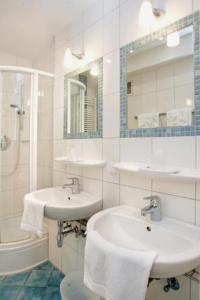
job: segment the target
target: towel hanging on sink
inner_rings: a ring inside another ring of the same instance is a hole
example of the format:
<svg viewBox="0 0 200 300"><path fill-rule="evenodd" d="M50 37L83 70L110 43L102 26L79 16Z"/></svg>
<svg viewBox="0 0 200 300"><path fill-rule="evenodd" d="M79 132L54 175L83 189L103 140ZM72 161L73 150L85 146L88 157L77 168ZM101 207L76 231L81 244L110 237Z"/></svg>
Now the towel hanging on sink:
<svg viewBox="0 0 200 300"><path fill-rule="evenodd" d="M151 251L139 250L131 250L114 246L109 243L105 240L96 232L90 231L87 236L85 251L84 284L91 290L107 300L145 300L146 293L150 272L154 261L156 257L156 253Z"/></svg>
<svg viewBox="0 0 200 300"><path fill-rule="evenodd" d="M27 231L35 233L38 237L42 237L43 233L44 210L46 203L45 201L40 201L35 199L31 194L27 194L24 198L24 210L21 222L21 229Z"/></svg>

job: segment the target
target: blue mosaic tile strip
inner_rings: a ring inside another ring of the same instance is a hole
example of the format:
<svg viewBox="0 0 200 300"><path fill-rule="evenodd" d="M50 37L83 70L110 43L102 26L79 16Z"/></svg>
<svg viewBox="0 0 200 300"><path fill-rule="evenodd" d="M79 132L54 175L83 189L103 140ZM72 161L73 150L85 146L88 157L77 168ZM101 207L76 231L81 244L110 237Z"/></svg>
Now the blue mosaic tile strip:
<svg viewBox="0 0 200 300"><path fill-rule="evenodd" d="M97 127L98 127L97 131L93 132L72 133L69 134L67 131L67 88L65 88L64 94L64 103L65 107L64 112L64 139L81 139L98 138L102 138L103 128L103 58L99 58L96 62L97 63L99 68L98 83L98 93L97 102L98 122ZM87 66L81 69L75 70L77 71L68 74L70 75L66 77L70 77L73 77L87 70L88 68L88 64ZM89 64L89 66L93 64L95 62L93 62ZM65 87L67 87L67 84L64 84ZM64 80L66 81L68 79L67 78Z"/></svg>
<svg viewBox="0 0 200 300"><path fill-rule="evenodd" d="M167 27L135 41L127 45L123 46L120 50L120 138L139 137L159 137L182 136L191 136L200 135L200 11L195 12L195 13L175 22ZM159 39L160 37L165 36L174 31L180 30L193 24L194 36L194 74L195 96L195 103L194 126L176 127L159 128L141 129L128 129L127 124L127 57L131 49L132 50L138 50L146 45L146 44L151 43Z"/></svg>
<svg viewBox="0 0 200 300"><path fill-rule="evenodd" d="M60 289L60 284L63 278L64 278L64 274L58 270L48 261L40 265L29 271L24 272L8 276L0 276L0 300L25 300L29 299L40 300L61 300Z"/></svg>

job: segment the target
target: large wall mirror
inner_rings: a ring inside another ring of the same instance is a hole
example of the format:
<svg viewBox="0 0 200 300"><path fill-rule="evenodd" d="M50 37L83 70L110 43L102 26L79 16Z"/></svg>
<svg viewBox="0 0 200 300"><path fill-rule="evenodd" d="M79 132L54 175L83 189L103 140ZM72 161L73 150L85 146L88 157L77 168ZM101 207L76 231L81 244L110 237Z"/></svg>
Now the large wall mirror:
<svg viewBox="0 0 200 300"><path fill-rule="evenodd" d="M93 138L102 137L102 99L103 95L102 78L103 74L102 69L102 59L98 59L97 61L93 62L82 68L71 73L65 75L64 82L65 107L64 116L64 138Z"/></svg>
<svg viewBox="0 0 200 300"><path fill-rule="evenodd" d="M121 48L121 137L134 136L159 136L188 135L195 134L198 127L198 108L199 94L196 92L199 85L197 75L197 68L199 68L199 12L185 18L161 30L132 43Z"/></svg>

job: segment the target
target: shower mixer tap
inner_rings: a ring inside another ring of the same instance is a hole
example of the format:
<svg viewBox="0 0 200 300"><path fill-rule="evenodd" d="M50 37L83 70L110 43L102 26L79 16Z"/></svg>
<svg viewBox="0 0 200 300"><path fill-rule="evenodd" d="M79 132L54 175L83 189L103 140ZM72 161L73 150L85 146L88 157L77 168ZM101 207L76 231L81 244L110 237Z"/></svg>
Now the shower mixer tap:
<svg viewBox="0 0 200 300"><path fill-rule="evenodd" d="M17 105L13 104L11 104L10 107L16 109L18 115L21 116L25 114L25 111Z"/></svg>
<svg viewBox="0 0 200 300"><path fill-rule="evenodd" d="M5 136L1 136L0 139L0 150L3 151L7 150L9 147L11 143L11 140L8 138L10 137L8 137L4 135Z"/></svg>

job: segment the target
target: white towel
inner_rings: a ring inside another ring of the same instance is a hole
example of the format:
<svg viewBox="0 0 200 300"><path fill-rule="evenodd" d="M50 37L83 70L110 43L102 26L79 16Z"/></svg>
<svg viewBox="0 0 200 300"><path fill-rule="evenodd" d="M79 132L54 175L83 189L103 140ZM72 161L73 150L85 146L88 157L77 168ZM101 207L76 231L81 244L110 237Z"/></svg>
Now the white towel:
<svg viewBox="0 0 200 300"><path fill-rule="evenodd" d="M154 128L159 127L159 113L146 113L138 115L138 127L141 128Z"/></svg>
<svg viewBox="0 0 200 300"><path fill-rule="evenodd" d="M193 109L191 108L181 108L179 109L175 109L167 112L167 125L168 127L181 126L188 126L192 125L192 113Z"/></svg>
<svg viewBox="0 0 200 300"><path fill-rule="evenodd" d="M115 246L102 239L100 235L96 232L92 231L88 233L87 238L85 252L84 282L87 287L100 296L108 300L144 300L146 295L146 290L151 269L157 253L140 250L129 250Z"/></svg>
<svg viewBox="0 0 200 300"><path fill-rule="evenodd" d="M43 227L44 213L44 209L46 202L44 201L39 201L32 197L31 194L29 194L24 196L24 210L21 223L21 229L25 230L26 231L33 232L39 237L41 237L43 233Z"/></svg>

